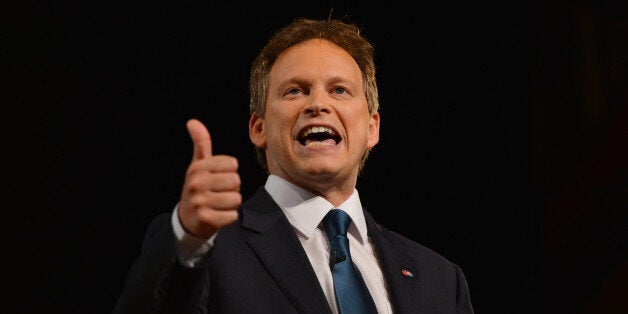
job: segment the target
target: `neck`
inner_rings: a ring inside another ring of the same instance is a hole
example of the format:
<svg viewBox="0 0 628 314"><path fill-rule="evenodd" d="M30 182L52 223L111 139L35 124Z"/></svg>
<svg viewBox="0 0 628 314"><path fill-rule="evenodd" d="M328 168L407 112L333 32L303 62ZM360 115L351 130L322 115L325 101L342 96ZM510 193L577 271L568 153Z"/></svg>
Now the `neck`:
<svg viewBox="0 0 628 314"><path fill-rule="evenodd" d="M356 185L357 179L349 180L335 180L328 178L317 180L298 181L293 178L279 175L278 176L297 186L325 199L334 206L338 206L346 201L353 193Z"/></svg>

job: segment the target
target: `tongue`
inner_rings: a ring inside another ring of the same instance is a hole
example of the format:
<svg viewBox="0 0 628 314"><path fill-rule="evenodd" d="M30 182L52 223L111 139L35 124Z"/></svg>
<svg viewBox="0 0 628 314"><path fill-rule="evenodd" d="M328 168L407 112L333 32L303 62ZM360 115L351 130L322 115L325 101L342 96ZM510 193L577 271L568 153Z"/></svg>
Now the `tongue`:
<svg viewBox="0 0 628 314"><path fill-rule="evenodd" d="M334 140L332 139L327 139L322 141L310 140L306 140L305 145L306 146L310 146L314 145L321 146L331 146L336 144Z"/></svg>

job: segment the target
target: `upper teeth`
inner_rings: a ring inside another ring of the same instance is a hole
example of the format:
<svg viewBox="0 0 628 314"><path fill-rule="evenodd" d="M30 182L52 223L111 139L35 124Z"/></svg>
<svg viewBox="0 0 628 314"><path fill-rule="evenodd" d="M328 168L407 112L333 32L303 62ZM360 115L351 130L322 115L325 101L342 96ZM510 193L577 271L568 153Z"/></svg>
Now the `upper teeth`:
<svg viewBox="0 0 628 314"><path fill-rule="evenodd" d="M306 136L312 133L317 133L326 132L332 134L333 134L333 132L330 128L322 126L318 126L320 127L312 127L305 131L304 136Z"/></svg>

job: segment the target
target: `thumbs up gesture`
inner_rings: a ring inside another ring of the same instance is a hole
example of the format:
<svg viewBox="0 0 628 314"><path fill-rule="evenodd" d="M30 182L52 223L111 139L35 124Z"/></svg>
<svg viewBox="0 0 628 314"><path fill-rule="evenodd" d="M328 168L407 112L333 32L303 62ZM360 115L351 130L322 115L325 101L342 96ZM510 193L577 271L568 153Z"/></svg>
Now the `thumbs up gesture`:
<svg viewBox="0 0 628 314"><path fill-rule="evenodd" d="M238 172L238 162L235 157L226 155L213 155L211 138L208 130L199 120L189 119L186 126L194 145L193 158L187 170L178 210L179 218L184 229L189 233L200 238L209 238L221 228L235 221L238 216L237 209L242 202L242 196L240 192L241 180Z"/></svg>

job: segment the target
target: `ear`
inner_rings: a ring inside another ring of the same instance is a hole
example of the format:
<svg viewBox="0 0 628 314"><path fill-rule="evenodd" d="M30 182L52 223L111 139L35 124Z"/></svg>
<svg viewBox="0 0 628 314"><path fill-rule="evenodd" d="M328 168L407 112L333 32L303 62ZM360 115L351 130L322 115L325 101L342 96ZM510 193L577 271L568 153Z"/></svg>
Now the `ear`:
<svg viewBox="0 0 628 314"><path fill-rule="evenodd" d="M380 119L380 115L377 111L371 115L369 122L368 137L367 148L373 148L379 141Z"/></svg>
<svg viewBox="0 0 628 314"><path fill-rule="evenodd" d="M263 119L256 113L252 113L249 122L249 133L250 139L255 146L259 148L266 148L266 141L265 124Z"/></svg>

